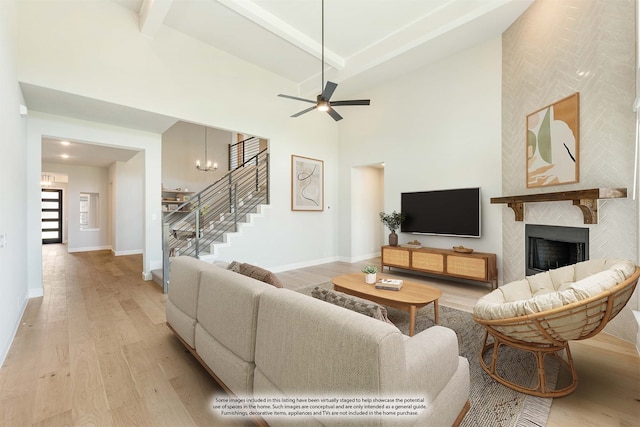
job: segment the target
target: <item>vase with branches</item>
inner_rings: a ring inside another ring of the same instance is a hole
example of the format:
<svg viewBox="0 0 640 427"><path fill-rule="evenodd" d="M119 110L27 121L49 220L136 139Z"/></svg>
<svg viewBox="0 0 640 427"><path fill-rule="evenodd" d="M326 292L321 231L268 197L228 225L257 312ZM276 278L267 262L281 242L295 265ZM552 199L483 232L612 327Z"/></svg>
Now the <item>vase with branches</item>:
<svg viewBox="0 0 640 427"><path fill-rule="evenodd" d="M389 246L397 246L398 242L398 237L395 231L399 228L401 224L405 219L405 214L398 212L394 210L391 214L387 214L384 212L380 212L379 215L381 222L390 230L389 241Z"/></svg>

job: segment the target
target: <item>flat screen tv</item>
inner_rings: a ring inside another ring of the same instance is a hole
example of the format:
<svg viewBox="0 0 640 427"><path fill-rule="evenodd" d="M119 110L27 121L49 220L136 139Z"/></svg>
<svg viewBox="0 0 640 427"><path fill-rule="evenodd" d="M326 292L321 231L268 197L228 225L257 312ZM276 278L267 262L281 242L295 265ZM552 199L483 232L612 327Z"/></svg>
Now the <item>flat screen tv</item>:
<svg viewBox="0 0 640 427"><path fill-rule="evenodd" d="M401 226L401 232L437 235L481 238L481 205L480 188L465 188L463 189L454 189L401 193L401 211L406 217Z"/></svg>

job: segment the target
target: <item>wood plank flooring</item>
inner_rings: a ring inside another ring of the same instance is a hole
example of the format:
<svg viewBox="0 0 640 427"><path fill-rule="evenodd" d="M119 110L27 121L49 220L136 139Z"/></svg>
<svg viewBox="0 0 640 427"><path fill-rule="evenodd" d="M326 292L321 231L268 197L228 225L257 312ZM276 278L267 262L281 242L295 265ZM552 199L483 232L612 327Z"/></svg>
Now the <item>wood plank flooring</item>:
<svg viewBox="0 0 640 427"><path fill-rule="evenodd" d="M156 283L141 281L142 257L138 255L115 257L108 251L68 254L63 245L45 245L43 249L44 296L29 301L15 339L0 372L0 425L5 426L244 426L248 424L219 419L210 409L212 397L223 392L166 327L164 309L166 297ZM569 396L554 400L548 426L637 426L640 419L640 359L633 345L606 334L601 334L592 339L571 344L580 382L578 389ZM478 298L488 292L487 285L462 283L398 272L392 274L439 287L443 292L440 304L469 312ZM336 275L359 271L366 264L379 264L378 258L353 264L336 262L277 274L287 288L297 289L327 281Z"/></svg>

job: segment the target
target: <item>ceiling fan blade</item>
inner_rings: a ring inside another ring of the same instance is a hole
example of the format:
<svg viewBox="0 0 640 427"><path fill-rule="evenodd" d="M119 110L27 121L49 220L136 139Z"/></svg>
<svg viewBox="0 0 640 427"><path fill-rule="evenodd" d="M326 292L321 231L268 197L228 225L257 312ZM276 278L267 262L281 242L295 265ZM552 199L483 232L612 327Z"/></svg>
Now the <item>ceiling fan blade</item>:
<svg viewBox="0 0 640 427"><path fill-rule="evenodd" d="M370 105L370 100L366 99L362 100L353 100L335 101L331 102L332 107L333 106L347 106L352 105L350 106L357 105Z"/></svg>
<svg viewBox="0 0 640 427"><path fill-rule="evenodd" d="M336 121L338 121L343 119L344 118L333 109L331 108L326 112Z"/></svg>
<svg viewBox="0 0 640 427"><path fill-rule="evenodd" d="M291 116L289 117L297 117L308 112L313 110L317 108L318 107L314 106L309 108L308 108L299 112L294 114Z"/></svg>
<svg viewBox="0 0 640 427"><path fill-rule="evenodd" d="M279 94L276 96L292 99L307 102L316 104L314 103L318 102L314 100L310 100L298 97L283 94Z"/></svg>
<svg viewBox="0 0 640 427"><path fill-rule="evenodd" d="M321 96L323 100L329 101L337 86L337 84L333 82L329 81L327 81L324 89Z"/></svg>

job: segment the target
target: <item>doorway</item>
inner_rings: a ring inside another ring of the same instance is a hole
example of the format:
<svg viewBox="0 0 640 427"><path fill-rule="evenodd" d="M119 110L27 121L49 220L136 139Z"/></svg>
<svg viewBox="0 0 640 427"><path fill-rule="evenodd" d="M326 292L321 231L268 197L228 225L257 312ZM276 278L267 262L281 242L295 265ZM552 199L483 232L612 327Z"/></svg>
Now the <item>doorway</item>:
<svg viewBox="0 0 640 427"><path fill-rule="evenodd" d="M358 166L351 168L351 195L350 199L351 205L351 259L358 260L369 259L380 255L381 247L384 243L384 229L379 218L379 213L384 210L384 165L380 164Z"/></svg>
<svg viewBox="0 0 640 427"><path fill-rule="evenodd" d="M62 200L62 189L42 189L41 196L41 221L42 243L45 244L62 243L62 211L63 207Z"/></svg>

